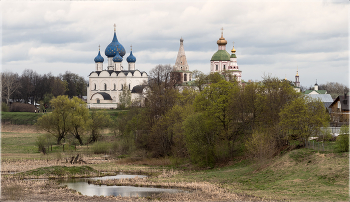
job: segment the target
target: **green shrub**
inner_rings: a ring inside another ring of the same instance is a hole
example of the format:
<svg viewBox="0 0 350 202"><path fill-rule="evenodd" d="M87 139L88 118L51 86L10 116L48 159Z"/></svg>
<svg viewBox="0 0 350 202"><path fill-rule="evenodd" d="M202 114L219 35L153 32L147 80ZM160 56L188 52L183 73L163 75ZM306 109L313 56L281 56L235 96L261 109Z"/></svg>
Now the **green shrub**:
<svg viewBox="0 0 350 202"><path fill-rule="evenodd" d="M92 150L94 154L109 154L110 152L111 144L107 142L99 141L97 142L95 142L92 147Z"/></svg>
<svg viewBox="0 0 350 202"><path fill-rule="evenodd" d="M339 152L349 152L349 134L342 134L338 136L336 140L336 151Z"/></svg>
<svg viewBox="0 0 350 202"><path fill-rule="evenodd" d="M38 146L38 151L44 153L42 154L46 154L47 153L46 148L47 142L46 137L41 135L42 136L38 136L36 142L36 146Z"/></svg>
<svg viewBox="0 0 350 202"><path fill-rule="evenodd" d="M2 101L1 107L1 111L4 112L8 112L9 110L9 108L7 104L3 102Z"/></svg>
<svg viewBox="0 0 350 202"><path fill-rule="evenodd" d="M349 152L349 125L343 125L340 130L340 135L337 137L336 142L336 151L339 152Z"/></svg>

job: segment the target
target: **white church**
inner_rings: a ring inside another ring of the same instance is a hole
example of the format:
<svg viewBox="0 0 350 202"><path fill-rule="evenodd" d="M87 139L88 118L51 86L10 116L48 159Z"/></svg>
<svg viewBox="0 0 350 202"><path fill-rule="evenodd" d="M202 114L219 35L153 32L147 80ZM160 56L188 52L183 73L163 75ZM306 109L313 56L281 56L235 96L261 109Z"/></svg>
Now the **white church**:
<svg viewBox="0 0 350 202"><path fill-rule="evenodd" d="M238 82L241 83L241 78L242 72L239 68L237 64L236 49L235 51L234 45L231 51L231 56L226 50L226 46L227 42L223 36L223 30L222 28L221 37L217 42L218 46L218 50L212 57L210 61L210 73L214 73L217 72L219 73L228 72L237 79Z"/></svg>
<svg viewBox="0 0 350 202"><path fill-rule="evenodd" d="M89 78L89 84L87 88L87 103L89 108L104 108L109 109L118 107L119 99L120 95L125 88L131 91L131 100L141 99L143 87L143 84L148 83L148 73L139 71L135 68L136 58L133 54L131 46L130 55L126 59L127 63L127 67L123 67L123 58L126 53L124 47L119 42L116 35L116 27L114 24L114 36L112 42L106 47L105 51L108 61L108 66L104 69L103 65L104 59L101 55L99 50L98 54L95 58L95 70L90 73Z"/></svg>

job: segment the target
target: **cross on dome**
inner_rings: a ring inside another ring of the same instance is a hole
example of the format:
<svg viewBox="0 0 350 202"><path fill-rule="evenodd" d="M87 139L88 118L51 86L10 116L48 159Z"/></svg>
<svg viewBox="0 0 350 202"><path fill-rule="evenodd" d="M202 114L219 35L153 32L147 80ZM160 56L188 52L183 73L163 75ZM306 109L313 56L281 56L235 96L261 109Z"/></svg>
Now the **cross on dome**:
<svg viewBox="0 0 350 202"><path fill-rule="evenodd" d="M224 30L222 26L221 31L222 29L221 33L221 37L223 37L223 30Z"/></svg>
<svg viewBox="0 0 350 202"><path fill-rule="evenodd" d="M131 52L132 50L132 45L130 46L131 48Z"/></svg>
<svg viewBox="0 0 350 202"><path fill-rule="evenodd" d="M116 32L116 24L114 22L114 32Z"/></svg>

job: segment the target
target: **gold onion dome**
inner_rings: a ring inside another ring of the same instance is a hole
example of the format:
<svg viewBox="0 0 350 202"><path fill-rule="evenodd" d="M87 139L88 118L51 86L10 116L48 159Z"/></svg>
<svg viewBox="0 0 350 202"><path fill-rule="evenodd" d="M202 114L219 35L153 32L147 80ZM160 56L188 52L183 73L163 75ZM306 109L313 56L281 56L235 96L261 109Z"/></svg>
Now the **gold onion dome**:
<svg viewBox="0 0 350 202"><path fill-rule="evenodd" d="M235 47L234 49L234 45L231 51L233 54L236 52Z"/></svg>
<svg viewBox="0 0 350 202"><path fill-rule="evenodd" d="M223 28L220 30L222 30L221 34L221 38L219 38L219 40L217 42L218 45L226 45L227 43L227 42L223 36Z"/></svg>
<svg viewBox="0 0 350 202"><path fill-rule="evenodd" d="M223 36L221 36L221 37L217 42L218 45L226 45L227 43L227 42Z"/></svg>

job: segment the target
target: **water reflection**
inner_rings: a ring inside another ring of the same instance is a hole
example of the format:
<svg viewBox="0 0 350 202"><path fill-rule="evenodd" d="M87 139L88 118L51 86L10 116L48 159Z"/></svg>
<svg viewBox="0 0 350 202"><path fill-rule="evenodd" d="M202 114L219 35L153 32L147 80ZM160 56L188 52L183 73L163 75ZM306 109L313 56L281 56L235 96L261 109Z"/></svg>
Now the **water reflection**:
<svg viewBox="0 0 350 202"><path fill-rule="evenodd" d="M131 178L140 177L138 178L148 177L144 175L126 175L122 174L122 175L111 176L97 177L93 178L77 179L72 179L68 181L60 181L62 185L67 185L68 188L73 189L79 192L84 195L91 196L95 196L93 195L99 196L104 195L102 196L107 196L114 195L112 196L133 197L145 197L161 193L175 193L182 192L182 190L174 189L153 188L149 187L145 187L123 186L114 186L100 185L88 184L88 180L99 180L114 179Z"/></svg>

